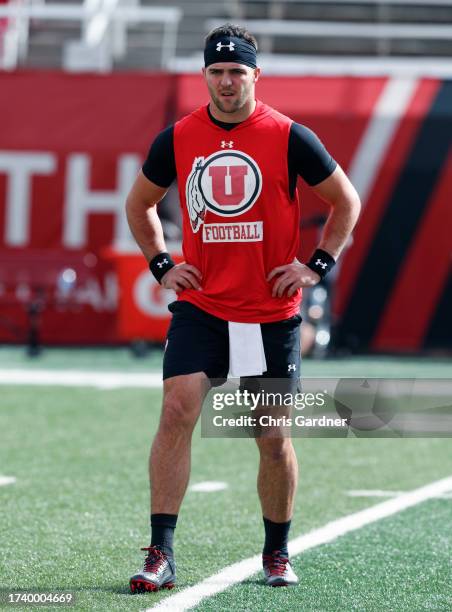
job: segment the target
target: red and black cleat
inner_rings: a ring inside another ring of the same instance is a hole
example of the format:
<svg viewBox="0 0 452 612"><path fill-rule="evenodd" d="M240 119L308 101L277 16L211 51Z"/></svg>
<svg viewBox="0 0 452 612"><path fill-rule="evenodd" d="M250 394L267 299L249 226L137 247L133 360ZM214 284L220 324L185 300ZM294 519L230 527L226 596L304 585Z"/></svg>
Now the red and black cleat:
<svg viewBox="0 0 452 612"><path fill-rule="evenodd" d="M167 557L158 547L153 546L140 549L147 552L144 564L143 570L130 578L130 588L132 593L153 592L163 588L170 589L175 586L176 576L176 571L174 559Z"/></svg>
<svg viewBox="0 0 452 612"><path fill-rule="evenodd" d="M289 586L298 584L298 578L294 572L287 556L279 551L275 551L270 554L263 554L263 566L265 583L269 586L275 587L282 586Z"/></svg>

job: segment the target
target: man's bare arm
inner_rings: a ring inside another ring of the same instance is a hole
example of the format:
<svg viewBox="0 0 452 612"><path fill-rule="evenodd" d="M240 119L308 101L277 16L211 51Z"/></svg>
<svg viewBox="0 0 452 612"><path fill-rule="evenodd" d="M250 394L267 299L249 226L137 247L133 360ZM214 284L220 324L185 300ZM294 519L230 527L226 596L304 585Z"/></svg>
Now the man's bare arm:
<svg viewBox="0 0 452 612"><path fill-rule="evenodd" d="M313 191L322 199L332 207L324 228L318 248L326 250L336 261L346 244L356 223L359 216L361 205L359 197L351 182L341 168L338 165L332 175L313 188Z"/></svg>
<svg viewBox="0 0 452 612"><path fill-rule="evenodd" d="M167 189L159 186L149 180L140 172L133 185L126 201L126 213L131 232L144 255L148 263L157 255L167 251L165 244L162 226L156 210L156 204L166 195ZM171 268L161 279L162 286L179 292L187 288L200 289L201 273L194 266L184 263Z"/></svg>
<svg viewBox="0 0 452 612"><path fill-rule="evenodd" d="M127 198L126 205L126 212L130 230L148 263L158 254L166 251L162 227L161 223L156 210L156 204L163 198L168 190L159 186L147 179L141 171L135 181Z"/></svg>
<svg viewBox="0 0 452 612"><path fill-rule="evenodd" d="M328 253L336 260L346 244L359 216L361 206L359 196L350 181L341 168L337 166L334 172L326 179L311 189L323 200L330 205L331 209L318 247ZM271 281L274 277L278 277L273 286L272 293L273 297L281 297L286 291L289 298L298 288L314 286L320 281L320 276L313 270L304 264L295 261L290 264L276 267L269 273L268 280Z"/></svg>

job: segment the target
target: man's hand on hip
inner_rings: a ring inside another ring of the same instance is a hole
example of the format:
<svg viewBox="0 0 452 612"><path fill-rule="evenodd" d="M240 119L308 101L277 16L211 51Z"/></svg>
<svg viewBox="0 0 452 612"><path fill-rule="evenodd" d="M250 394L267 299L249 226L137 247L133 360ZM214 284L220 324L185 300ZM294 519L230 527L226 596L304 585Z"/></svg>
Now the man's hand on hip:
<svg viewBox="0 0 452 612"><path fill-rule="evenodd" d="M201 288L200 282L202 278L201 272L195 267L186 263L182 263L174 266L161 278L161 285L167 289L172 289L177 293L179 293L185 289L191 289L200 290Z"/></svg>
<svg viewBox="0 0 452 612"><path fill-rule="evenodd" d="M282 297L287 290L287 297L291 297L299 288L307 287L311 287L315 285L320 281L320 277L317 273L307 266L294 259L293 263L274 268L267 278L268 282L277 277L272 290L272 297Z"/></svg>

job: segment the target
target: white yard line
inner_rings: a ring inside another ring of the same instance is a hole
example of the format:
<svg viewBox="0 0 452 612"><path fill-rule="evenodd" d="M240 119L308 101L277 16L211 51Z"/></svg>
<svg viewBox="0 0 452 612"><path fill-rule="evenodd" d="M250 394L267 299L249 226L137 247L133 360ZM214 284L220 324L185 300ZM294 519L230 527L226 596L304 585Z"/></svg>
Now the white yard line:
<svg viewBox="0 0 452 612"><path fill-rule="evenodd" d="M214 492L227 489L229 485L225 482L221 481L205 481L194 484L192 484L189 488L190 491L197 492Z"/></svg>
<svg viewBox="0 0 452 612"><path fill-rule="evenodd" d="M59 370L13 368L0 368L0 385L22 385L84 387L89 386L107 389L126 387L145 388L162 388L162 372L143 372L99 371L79 370L73 369ZM399 393L416 396L420 395L430 397L438 396L448 398L452 395L452 379L416 379L394 379L394 384L400 387ZM312 385L317 378L322 385L331 386L328 392L333 393L336 385L341 377L305 377ZM358 381L362 377L350 377ZM388 386L392 379L386 379ZM369 381L374 380L368 376ZM397 400L397 395L394 390L395 396Z"/></svg>
<svg viewBox="0 0 452 612"><path fill-rule="evenodd" d="M16 482L16 478L15 477L1 476L0 477L0 486L4 486L8 485L13 484Z"/></svg>
<svg viewBox="0 0 452 612"><path fill-rule="evenodd" d="M374 490L350 490L345 493L349 496L354 497L397 497L406 493L405 491ZM452 493L444 493L435 497L441 499L452 499Z"/></svg>
<svg viewBox="0 0 452 612"><path fill-rule="evenodd" d="M140 388L160 388L162 385L162 377L161 373L146 372L142 373L102 372L97 372L78 370L41 370L13 369L0 369L0 385L26 385L49 386L86 387L95 387L103 389L113 389L125 387Z"/></svg>
<svg viewBox="0 0 452 612"><path fill-rule="evenodd" d="M333 521L320 528L292 540L289 544L289 551L292 556L297 555L304 551L332 541L345 534L414 506L420 503L452 490L452 476L450 476L383 502L371 507ZM236 584L241 582L261 569L261 555L257 555L229 566L199 583L166 598L161 602L146 611L184 612L196 606L203 600L224 591Z"/></svg>
<svg viewBox="0 0 452 612"><path fill-rule="evenodd" d="M350 490L345 493L349 496L354 497L396 497L404 494L404 491L367 490Z"/></svg>

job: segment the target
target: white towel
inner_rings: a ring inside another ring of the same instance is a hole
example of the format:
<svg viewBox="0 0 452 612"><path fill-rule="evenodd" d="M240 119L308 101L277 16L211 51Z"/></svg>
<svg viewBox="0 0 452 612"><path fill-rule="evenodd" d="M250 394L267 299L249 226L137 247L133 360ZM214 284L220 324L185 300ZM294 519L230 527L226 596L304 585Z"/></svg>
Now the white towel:
<svg viewBox="0 0 452 612"><path fill-rule="evenodd" d="M233 378L244 376L262 375L267 369L267 368L260 324L228 322L229 334L229 348L230 352L229 367L229 376Z"/></svg>

